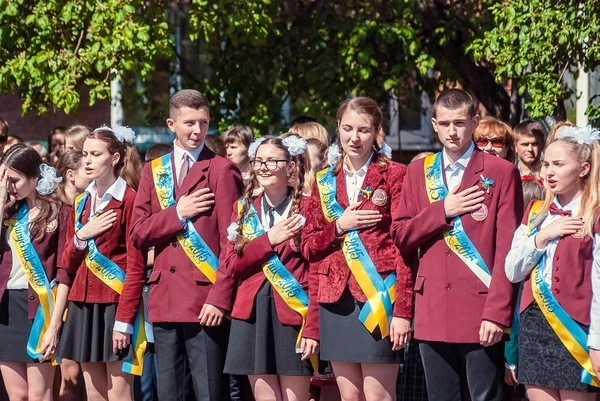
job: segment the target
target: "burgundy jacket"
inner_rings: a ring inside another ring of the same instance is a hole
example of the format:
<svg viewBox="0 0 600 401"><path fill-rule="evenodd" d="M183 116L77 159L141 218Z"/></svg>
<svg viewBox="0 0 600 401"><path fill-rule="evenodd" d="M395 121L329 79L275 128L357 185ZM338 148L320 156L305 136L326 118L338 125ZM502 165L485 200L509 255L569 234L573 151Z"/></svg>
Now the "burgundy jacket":
<svg viewBox="0 0 600 401"><path fill-rule="evenodd" d="M413 314L413 275L407 264L415 263L415 254L401 254L394 244L389 230L392 220L392 211L399 207L406 167L402 164L391 162L382 168L373 162L368 167L362 187L363 191L368 187L372 188L371 198L358 197L362 202L358 210L379 210L383 217L380 223L370 228L359 230L359 236L378 271L384 280L391 272L396 272L396 297L393 313L395 317L411 318ZM347 284L355 299L365 303L367 299L349 269L341 248L343 238L335 235L335 221L328 223L322 209L317 184L315 184L306 212L306 225L302 235L302 252L305 258L316 265L319 280L318 303L333 303L339 300ZM341 207L345 209L349 206L344 174L341 170L336 177L337 194L336 198ZM377 193L385 193L386 201L381 207L373 203L373 197Z"/></svg>
<svg viewBox="0 0 600 401"><path fill-rule="evenodd" d="M592 299L591 273L593 264L593 239L589 236L582 238L575 238L571 236L566 236L559 240L552 263L552 292L560 305L564 308L568 315L578 322L584 325L590 325L590 310ZM532 292L531 274L524 283L521 299L520 310L521 314L534 300ZM529 212L533 203L531 201L523 218L522 224L527 225ZM595 225L594 232L600 232L600 220Z"/></svg>
<svg viewBox="0 0 600 401"><path fill-rule="evenodd" d="M249 319L254 305L256 295L266 279L261 266L273 255L277 255L282 263L293 275L309 296L309 301L306 326L303 331L303 337L319 340L319 327L317 298L318 275L309 276L309 265L298 250L294 250L291 241L287 241L274 247L270 245L267 232L245 245L242 256L238 256L234 249L234 242L228 241L226 265L231 274L239 283L231 317L243 320ZM276 309L279 320L285 325L302 325L301 316L287 305L278 293L273 290ZM262 193L253 200L253 204L260 217L262 209ZM237 205L234 205L234 211L231 218L233 222L238 222ZM309 282L309 278L313 278L313 282Z"/></svg>
<svg viewBox="0 0 600 401"><path fill-rule="evenodd" d="M489 194L485 194L484 203L489 211L486 219L477 222L470 214L461 215L461 220L465 231L481 255L492 274L491 284L489 290L477 277L448 247L443 238L443 232L451 229L451 219L446 219L443 200L430 204L425 188L424 173L424 160L418 160L409 165L400 204L395 211L392 232L397 246L408 251L420 250L421 257L415 287L416 296L415 339L456 343L479 343L479 331L482 319L488 320L509 327L516 300L516 286L508 281L504 268L504 262L511 245L512 237L522 217L523 203L520 174L513 164L475 149L463 176L459 192L482 182L481 175L494 181Z"/></svg>
<svg viewBox="0 0 600 401"><path fill-rule="evenodd" d="M176 236L183 231L177 213L175 205L163 210L160 206L153 181L151 163L146 164L141 179L133 215L132 240L136 247L143 249L155 246L155 260L153 270L148 282L150 286L149 303L149 317L151 322L197 322L203 305L207 303L227 310L231 310L235 280L227 274L224 263L227 246L227 228L230 223L232 205L240 198L242 186L241 174L235 165L222 157L216 155L205 146L183 181L181 187L175 186L174 196L177 202L182 195L191 193L202 188L209 188L215 196L215 204L211 210L193 217L191 221L197 231L219 260L219 267L215 284L211 284L209 280L190 260L178 242Z"/></svg>
<svg viewBox="0 0 600 401"><path fill-rule="evenodd" d="M64 205L60 210L57 219L47 225L46 233L40 242L32 240L33 246L41 261L50 282L55 279L59 283L70 285L72 281L63 267L60 256L63 252L65 244L65 232L67 221L72 207ZM6 237L7 232L6 227L2 227L2 234L0 240L0 299L6 289L6 287L12 267L13 257L12 252ZM28 286L28 319L34 319L39 303L39 298L31 286Z"/></svg>
<svg viewBox="0 0 600 401"><path fill-rule="evenodd" d="M141 251L134 247L129 234L136 192L128 186L122 202L112 198L104 208L103 212L112 209L116 212L116 221L110 230L94 238L96 245L100 253L118 265L126 274L122 294L120 295L95 276L86 266L85 261L87 249L81 250L76 247L74 242L75 228L75 209L71 212L67 228L67 234L65 247L62 259L63 264L69 273L75 276L69 297L69 301L92 303L118 303L116 315L116 320L132 324L134 324L139 305L143 283L143 276L145 269L145 259ZM81 222L84 226L89 220L92 200L88 195L81 218Z"/></svg>

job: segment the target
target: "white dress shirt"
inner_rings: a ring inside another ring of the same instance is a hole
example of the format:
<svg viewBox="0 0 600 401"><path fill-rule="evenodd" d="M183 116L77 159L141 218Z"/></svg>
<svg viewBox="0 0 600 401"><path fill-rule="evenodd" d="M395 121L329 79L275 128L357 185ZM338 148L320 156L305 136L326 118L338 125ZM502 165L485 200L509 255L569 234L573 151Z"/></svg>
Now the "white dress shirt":
<svg viewBox="0 0 600 401"><path fill-rule="evenodd" d="M205 146L204 142L199 148L192 150L187 150L177 145L176 140L173 143L174 149L173 147L174 156L175 174L174 181L177 182L180 176L182 166L184 162L184 156L189 156L188 173L191 169L193 164L198 160L199 156ZM183 227L187 221L182 218L178 211L176 211L180 222Z"/></svg>
<svg viewBox="0 0 600 401"><path fill-rule="evenodd" d="M467 166L472 156L475 147L473 142L471 142L470 146L460 158L456 162L452 163L450 158L447 154L445 149L442 151L443 155L442 159L443 165L448 191L452 191L454 188L459 186Z"/></svg>
<svg viewBox="0 0 600 401"><path fill-rule="evenodd" d="M275 225L288 218L291 209L292 203L292 197L288 196L284 201L272 208L267 201L265 196L263 194L261 209L261 223L265 231L267 231ZM269 214L273 215L273 220L271 221Z"/></svg>
<svg viewBox="0 0 600 401"><path fill-rule="evenodd" d="M176 177L174 177L177 181L180 174L181 170L184 160L184 156L187 155L190 159L188 167L188 173L191 168L193 163L194 163L198 160L199 156L205 146L204 142L199 148L192 150L187 150L177 145L176 140L173 143L174 160L175 170Z"/></svg>
<svg viewBox="0 0 600 401"><path fill-rule="evenodd" d="M509 280L514 283L524 281L545 253L546 261L542 273L546 285L552 287L552 265L558 242L558 238L547 243L545 249L539 249L535 247L535 236L527 237L528 226L522 224L517 230L513 239L511 249L506 257L505 269ZM593 240L592 270L591 277L593 294L590 315L591 321L588 339L588 347L600 350L600 235L595 232ZM578 215L581 202L581 196L575 199L563 207L555 196L554 203L559 209L571 211L574 216ZM542 229L562 216L549 214L541 225Z"/></svg>
<svg viewBox="0 0 600 401"><path fill-rule="evenodd" d="M549 240L544 249L538 249L535 245L535 238L537 234L527 238L528 229L527 225L521 224L514 235L510 251L507 255L505 262L505 269L508 279L514 283L518 283L526 279L536 265L544 254L546 255L546 261L542 270L542 275L546 284L552 288L552 264L559 239ZM581 199L581 195L563 207L555 196L554 203L559 209L571 211L573 217L578 215ZM558 215L553 215L549 213L541 225L541 230L562 216Z"/></svg>
<svg viewBox="0 0 600 401"><path fill-rule="evenodd" d="M357 202L368 168L371 162L373 155L373 151L371 155L365 164L357 171L353 171L350 163L345 161L343 164L343 168L345 179L347 195L349 200L349 204L353 204Z"/></svg>

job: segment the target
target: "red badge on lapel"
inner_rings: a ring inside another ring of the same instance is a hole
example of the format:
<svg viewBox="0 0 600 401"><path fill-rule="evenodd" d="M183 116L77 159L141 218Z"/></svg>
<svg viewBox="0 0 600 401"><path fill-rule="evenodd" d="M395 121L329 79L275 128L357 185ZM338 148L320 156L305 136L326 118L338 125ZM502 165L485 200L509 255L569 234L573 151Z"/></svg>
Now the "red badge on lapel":
<svg viewBox="0 0 600 401"><path fill-rule="evenodd" d="M488 215L488 210L484 203L482 204L480 208L471 212L471 215L475 221L482 221L486 219Z"/></svg>
<svg viewBox="0 0 600 401"><path fill-rule="evenodd" d="M372 202L376 205L381 207L383 206L387 203L387 199L388 197L385 191L381 189L376 189L372 197Z"/></svg>

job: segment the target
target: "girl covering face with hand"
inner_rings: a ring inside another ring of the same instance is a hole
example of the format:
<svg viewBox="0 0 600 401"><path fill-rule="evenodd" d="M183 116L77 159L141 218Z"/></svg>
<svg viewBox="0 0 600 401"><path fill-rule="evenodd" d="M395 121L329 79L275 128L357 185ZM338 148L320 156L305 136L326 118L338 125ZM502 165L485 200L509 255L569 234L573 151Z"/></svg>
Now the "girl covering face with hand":
<svg viewBox="0 0 600 401"><path fill-rule="evenodd" d="M60 257L63 251L66 226L70 208L62 204L54 192L59 181L53 168L44 164L36 151L27 145L18 144L11 147L2 157L0 169L0 214L2 218L0 270L0 289L2 296L0 311L0 370L10 400L34 399L39 400L52 400L55 367L49 362L55 357L61 331L63 314L71 281L63 267Z"/></svg>

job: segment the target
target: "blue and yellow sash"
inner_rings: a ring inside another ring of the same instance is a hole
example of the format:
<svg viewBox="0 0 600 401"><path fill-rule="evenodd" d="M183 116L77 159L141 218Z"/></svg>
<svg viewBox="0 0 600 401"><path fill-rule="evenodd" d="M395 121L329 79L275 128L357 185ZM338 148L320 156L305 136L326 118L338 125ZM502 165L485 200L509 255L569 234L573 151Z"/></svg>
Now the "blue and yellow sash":
<svg viewBox="0 0 600 401"><path fill-rule="evenodd" d="M123 289L125 278L125 272L115 263L100 253L93 238L86 240L88 249L85 259L86 266L93 274L110 288L121 295ZM152 342L152 327L150 323L146 322L147 311L144 298L142 297L136 318L133 327L133 332L131 339L134 355L133 360L124 360L122 366L123 372L141 376L143 369L143 361L148 342ZM84 192L75 199L74 207L76 211L75 220L76 231L80 230L83 226L81 219L87 197L89 196L89 192ZM99 215L102 211L98 211L95 215Z"/></svg>
<svg viewBox="0 0 600 401"><path fill-rule="evenodd" d="M393 314L393 304L395 300L396 282L396 273L391 273L384 282L366 250L356 230L346 232L342 245L342 250L350 270L368 300L363 307L358 318L371 333L379 326L382 339L389 335L389 327ZM331 222L341 217L345 211L336 200L336 177L332 172L332 168L322 170L316 174L316 178L323 212L327 221Z"/></svg>
<svg viewBox="0 0 600 401"><path fill-rule="evenodd" d="M50 282L39 257L31 241L29 229L29 220L28 215L29 211L27 203L23 202L18 211L15 217L7 221L8 230L20 263L27 278L29 284L38 296L40 303L36 313L27 343L27 352L30 357L34 359L41 359L41 355L38 353L43 338L48 328L54 308L56 294L54 290L56 283L55 281ZM53 364L56 364L56 359L52 358Z"/></svg>
<svg viewBox="0 0 600 401"><path fill-rule="evenodd" d="M177 235L177 239L180 244L189 258L198 269L214 284L216 280L216 274L219 264L218 259L196 230L189 218L183 232ZM171 161L171 155L170 153L156 159L151 162L152 172L156 191L161 208L165 209L176 204L174 196L174 180Z"/></svg>
<svg viewBox="0 0 600 401"><path fill-rule="evenodd" d="M453 220L453 226L451 230L444 232L443 236L447 245L469 268L489 289L491 279L491 273L482 257L466 233L462 224L460 217L456 216ZM424 168L426 190L430 204L445 199L449 192L443 179L442 158L442 152L428 156L424 159Z"/></svg>
<svg viewBox="0 0 600 401"><path fill-rule="evenodd" d="M582 367L581 377L580 378L581 382L595 387L600 387L600 381L595 375L589 355L589 351L587 345L588 335L575 320L572 319L558 302L545 282L542 273L546 260L545 253L537 265L532 272L531 279L533 296L537 304L550 325L563 344ZM538 230L538 226L534 223L543 205L543 201L538 201L533 204L528 217L528 236L535 235Z"/></svg>
<svg viewBox="0 0 600 401"><path fill-rule="evenodd" d="M295 278L285 267L280 260L278 256L274 254L263 264L263 271L267 279L289 307L299 314L302 318L302 324L297 338L296 349L299 350L303 330L305 326L308 307L309 297ZM250 241L265 233L265 231L254 207L251 203L248 211L247 211L242 229L245 238ZM315 373L318 372L318 359L314 356L310 359ZM238 201L238 215L241 213L244 202L243 198Z"/></svg>

